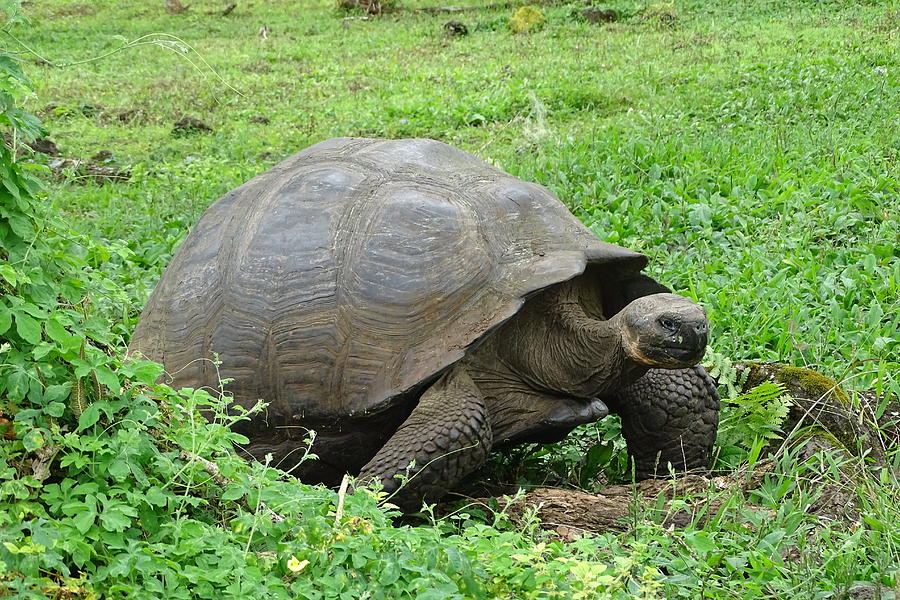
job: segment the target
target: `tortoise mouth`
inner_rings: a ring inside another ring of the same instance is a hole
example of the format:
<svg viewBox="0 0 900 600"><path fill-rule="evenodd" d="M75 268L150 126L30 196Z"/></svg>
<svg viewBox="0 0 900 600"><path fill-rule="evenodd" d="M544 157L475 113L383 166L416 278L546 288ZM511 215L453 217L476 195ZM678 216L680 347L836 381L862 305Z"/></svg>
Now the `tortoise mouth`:
<svg viewBox="0 0 900 600"><path fill-rule="evenodd" d="M692 324L687 324L679 328L679 333L660 339L656 336L647 336L652 338L644 341L643 349L644 356L654 361L660 366L667 366L677 368L691 366L697 363L704 355L707 343L707 335L696 332L696 327Z"/></svg>
<svg viewBox="0 0 900 600"><path fill-rule="evenodd" d="M705 354L705 344L699 347L687 347L680 345L666 345L635 347L626 347L628 355L639 364L656 368L682 368L696 365Z"/></svg>
<svg viewBox="0 0 900 600"><path fill-rule="evenodd" d="M687 366L695 364L702 358L705 352L706 343L701 344L703 345L692 347L686 347L679 345L667 345L656 348L660 354L680 362Z"/></svg>

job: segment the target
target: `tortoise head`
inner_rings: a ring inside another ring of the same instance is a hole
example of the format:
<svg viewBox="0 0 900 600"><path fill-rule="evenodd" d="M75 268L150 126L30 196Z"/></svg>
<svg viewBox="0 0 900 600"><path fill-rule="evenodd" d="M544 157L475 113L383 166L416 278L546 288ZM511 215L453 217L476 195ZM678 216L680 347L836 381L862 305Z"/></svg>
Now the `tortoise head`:
<svg viewBox="0 0 900 600"><path fill-rule="evenodd" d="M620 312L623 346L628 357L639 364L650 367L671 369L688 367L697 363L705 352L709 327L704 309L687 298L675 294L661 293L642 297L631 302Z"/></svg>

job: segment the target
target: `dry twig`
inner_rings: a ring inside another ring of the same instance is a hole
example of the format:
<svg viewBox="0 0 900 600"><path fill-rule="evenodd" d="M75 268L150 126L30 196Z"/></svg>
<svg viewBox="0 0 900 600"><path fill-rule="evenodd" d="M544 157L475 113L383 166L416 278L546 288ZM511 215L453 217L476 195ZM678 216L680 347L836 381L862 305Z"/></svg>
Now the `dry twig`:
<svg viewBox="0 0 900 600"><path fill-rule="evenodd" d="M199 464L207 474L209 474L213 482L220 487L225 488L230 482L227 478L222 475L217 465L213 462L185 450L181 450L178 455L183 461ZM265 503L259 501L258 508L269 515L273 522L277 523L283 521L284 517L267 507ZM244 495L236 501L248 512L253 512L256 510L248 504Z"/></svg>

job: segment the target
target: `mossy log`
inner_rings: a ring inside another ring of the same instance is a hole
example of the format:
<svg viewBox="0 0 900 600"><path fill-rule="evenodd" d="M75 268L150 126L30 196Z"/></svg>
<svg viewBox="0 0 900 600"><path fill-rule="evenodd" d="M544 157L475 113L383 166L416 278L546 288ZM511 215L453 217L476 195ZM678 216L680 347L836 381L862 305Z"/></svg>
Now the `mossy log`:
<svg viewBox="0 0 900 600"><path fill-rule="evenodd" d="M739 372L750 370L742 389L746 391L766 381L772 381L783 385L791 400L790 411L782 428L786 436L808 427L805 433L793 438L814 441L814 448L837 447L856 456L866 455L877 462L883 462L890 440L882 426L886 424L886 419L876 420L875 409L876 402L870 395L861 394L853 398L834 380L811 369L776 363L747 363L734 364Z"/></svg>

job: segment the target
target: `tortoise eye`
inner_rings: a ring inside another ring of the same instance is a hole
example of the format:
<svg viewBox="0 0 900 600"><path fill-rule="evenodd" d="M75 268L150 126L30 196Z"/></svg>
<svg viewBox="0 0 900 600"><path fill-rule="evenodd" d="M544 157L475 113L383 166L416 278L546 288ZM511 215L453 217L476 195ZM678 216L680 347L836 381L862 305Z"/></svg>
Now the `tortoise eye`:
<svg viewBox="0 0 900 600"><path fill-rule="evenodd" d="M664 329L668 331L673 332L677 331L678 327L675 321L668 317L660 317L658 320L659 325Z"/></svg>

